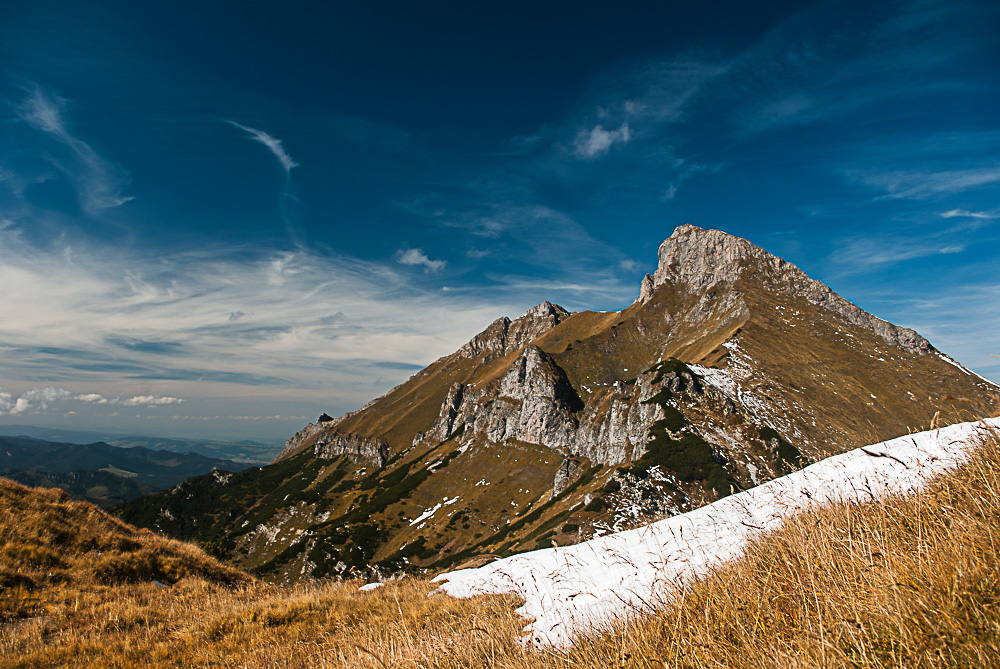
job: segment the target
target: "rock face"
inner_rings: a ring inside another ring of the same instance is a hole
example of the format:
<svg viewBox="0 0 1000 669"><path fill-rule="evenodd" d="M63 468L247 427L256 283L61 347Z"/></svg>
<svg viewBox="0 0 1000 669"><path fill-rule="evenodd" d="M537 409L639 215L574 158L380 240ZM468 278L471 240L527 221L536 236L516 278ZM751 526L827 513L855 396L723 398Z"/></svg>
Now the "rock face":
<svg viewBox="0 0 1000 669"><path fill-rule="evenodd" d="M280 460L298 449L309 439L323 432L327 427L328 420L315 423L310 423L299 431L288 440L276 460Z"/></svg>
<svg viewBox="0 0 1000 669"><path fill-rule="evenodd" d="M357 462L366 462L377 467L382 467L391 455L391 450L387 442L378 438L338 432L335 427L337 421L325 420L317 423L311 423L297 433L288 441L276 460L280 460L285 456L298 450L311 441L313 454L318 458L329 460L341 455L347 455Z"/></svg>
<svg viewBox="0 0 1000 669"><path fill-rule="evenodd" d="M391 450L387 442L379 438L333 432L326 432L319 436L314 443L314 455L319 459L330 460L342 455L347 455L357 462L367 462L377 467L383 467L391 455Z"/></svg>
<svg viewBox="0 0 1000 669"><path fill-rule="evenodd" d="M682 225L659 247L659 264L650 284L644 278L638 302L647 302L655 289L666 284L683 284L688 292L708 295L722 284L732 285L746 273L752 273L770 289L804 297L811 303L838 314L853 324L873 331L887 343L919 355L925 355L936 351L929 342L911 329L899 327L873 316L841 297L826 285L809 277L797 267L741 238L716 230L705 230L692 225Z"/></svg>
<svg viewBox="0 0 1000 669"><path fill-rule="evenodd" d="M457 420L464 424L469 437L482 433L493 443L511 439L557 448L571 440L576 431L576 423L572 412L582 404L562 371L540 348L528 346L497 384L492 384L478 393L468 392L468 407L464 403L460 408Z"/></svg>
<svg viewBox="0 0 1000 669"><path fill-rule="evenodd" d="M456 383L442 407L438 421L428 434L439 440L460 432L458 443L472 443L479 437L496 444L511 440L536 444L601 465L619 465L643 454L650 427L664 417L663 406L649 400L658 394L703 389L690 370L685 369L684 376L653 369L641 374L632 382L617 382L599 401L584 405L563 372L543 350L528 345L501 379L480 389L470 389Z"/></svg>
<svg viewBox="0 0 1000 669"><path fill-rule="evenodd" d="M496 320L484 331L470 341L459 350L458 355L467 358L472 358L486 352L488 360L515 351L557 325L569 316L569 312L559 306L546 301L531 309L521 317L513 321L506 317Z"/></svg>
<svg viewBox="0 0 1000 669"><path fill-rule="evenodd" d="M553 481L553 496L557 496L564 491L580 471L582 466L579 461L575 459L567 458L560 464Z"/></svg>

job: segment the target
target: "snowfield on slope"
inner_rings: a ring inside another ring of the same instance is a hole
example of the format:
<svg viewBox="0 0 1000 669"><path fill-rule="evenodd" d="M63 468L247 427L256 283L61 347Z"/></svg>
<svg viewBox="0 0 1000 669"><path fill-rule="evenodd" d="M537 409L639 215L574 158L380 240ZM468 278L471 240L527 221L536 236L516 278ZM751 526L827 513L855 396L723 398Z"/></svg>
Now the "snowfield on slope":
<svg viewBox="0 0 1000 669"><path fill-rule="evenodd" d="M519 554L479 568L454 571L436 577L440 591L456 597L513 592L524 598L525 603L518 611L532 621L526 626L527 640L538 645L564 647L578 635L663 601L673 589L709 572L711 568L738 557L752 538L779 528L786 517L832 501L860 501L919 490L932 477L966 462L976 437L987 429L1000 429L1000 417L909 435L864 447L820 461L801 470L695 510L636 529L599 537L580 544Z"/></svg>

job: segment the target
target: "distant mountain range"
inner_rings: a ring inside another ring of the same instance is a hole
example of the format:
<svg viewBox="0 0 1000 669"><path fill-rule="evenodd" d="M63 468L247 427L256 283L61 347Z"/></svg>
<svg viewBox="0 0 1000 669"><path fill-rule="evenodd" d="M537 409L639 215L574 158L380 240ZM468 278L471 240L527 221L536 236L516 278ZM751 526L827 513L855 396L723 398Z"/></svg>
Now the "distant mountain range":
<svg viewBox="0 0 1000 669"><path fill-rule="evenodd" d="M180 438L169 438L122 434L108 431L85 430L57 427L42 427L27 425L0 425L0 436L25 436L48 441L86 444L100 441L111 445L125 448L142 447L154 450L165 450L179 453L194 452L210 457L225 459L248 464L260 465L271 461L281 449L282 443L259 442L247 440L230 442L214 440L200 440Z"/></svg>
<svg viewBox="0 0 1000 669"><path fill-rule="evenodd" d="M219 477L224 472L240 471L250 465L229 460L209 457L193 452L180 453L164 450L152 450L141 446L125 448L102 442L79 444L55 442L25 436L13 437L0 436L0 476L14 480L25 485L61 488L72 496L104 507L169 488L188 478L214 471Z"/></svg>
<svg viewBox="0 0 1000 669"><path fill-rule="evenodd" d="M994 415L1000 407L1000 388L941 353L917 333L872 316L789 263L738 237L689 225L678 228L660 247L658 269L644 278L636 302L619 312L571 312L545 301L517 319L500 318L456 352L438 360L366 407L335 419L325 415L296 434L272 465L223 477L201 475L172 490L126 503L118 510L125 520L182 538L210 542L244 566L286 580L380 570L441 569L542 547L566 544L688 510L764 482L826 456L931 426Z"/></svg>

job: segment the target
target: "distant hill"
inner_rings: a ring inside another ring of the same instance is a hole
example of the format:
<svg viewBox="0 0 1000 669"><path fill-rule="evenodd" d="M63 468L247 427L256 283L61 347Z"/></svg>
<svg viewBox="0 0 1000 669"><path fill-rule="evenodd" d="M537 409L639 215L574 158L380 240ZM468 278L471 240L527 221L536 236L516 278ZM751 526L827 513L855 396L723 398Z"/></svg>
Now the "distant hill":
<svg viewBox="0 0 1000 669"><path fill-rule="evenodd" d="M58 427L43 427L28 425L0 425L0 436L25 436L48 441L81 444L104 442L110 445L126 448L143 447L154 450L163 450L181 453L192 452L207 456L251 464L265 464L271 461L280 450L283 444L247 440L230 442L214 440L200 440L181 438L169 438L122 434L108 431L82 430Z"/></svg>
<svg viewBox="0 0 1000 669"><path fill-rule="evenodd" d="M61 488L75 498L86 500L104 507L171 487L190 477L218 470L233 472L244 469L249 465L229 460L209 457L193 452L180 453L164 450L152 450L144 447L124 448L101 442L82 444L55 442L25 436L11 437L0 436L0 475L26 485Z"/></svg>

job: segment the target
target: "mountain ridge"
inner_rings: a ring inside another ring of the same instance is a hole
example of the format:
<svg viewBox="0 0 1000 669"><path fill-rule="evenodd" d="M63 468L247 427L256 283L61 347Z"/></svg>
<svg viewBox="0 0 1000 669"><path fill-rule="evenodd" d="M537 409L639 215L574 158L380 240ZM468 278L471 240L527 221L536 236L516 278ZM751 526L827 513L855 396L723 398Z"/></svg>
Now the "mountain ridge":
<svg viewBox="0 0 1000 669"><path fill-rule="evenodd" d="M241 564L290 580L369 569L440 568L485 555L502 555L556 543L572 543L596 534L691 509L854 446L899 436L935 421L946 423L990 414L998 408L997 386L961 367L913 331L872 316L781 258L725 232L681 226L659 247L657 271L643 279L638 299L619 312L571 312L545 301L517 319L499 318L451 355L440 358L386 394L343 416L310 424L294 436L271 466L236 475L226 483L192 479L168 494L122 508L127 520L190 538L221 542ZM216 500L220 509L210 510L196 500Z"/></svg>

